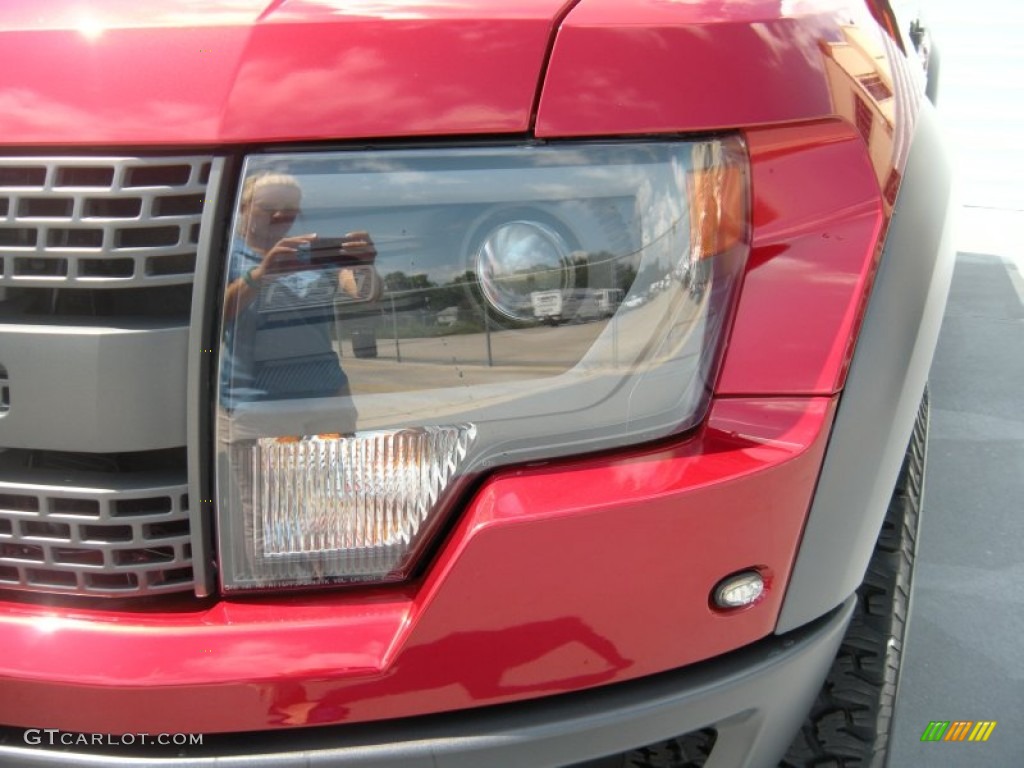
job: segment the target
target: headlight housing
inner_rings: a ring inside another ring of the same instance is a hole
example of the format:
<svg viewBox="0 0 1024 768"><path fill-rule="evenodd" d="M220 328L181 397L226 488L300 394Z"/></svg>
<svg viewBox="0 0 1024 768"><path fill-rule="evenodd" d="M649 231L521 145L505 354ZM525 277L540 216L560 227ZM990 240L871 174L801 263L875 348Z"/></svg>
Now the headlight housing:
<svg viewBox="0 0 1024 768"><path fill-rule="evenodd" d="M702 419L721 353L735 288L747 254L747 160L741 140L727 137L698 141L575 143L543 146L337 152L252 156L246 161L226 270L217 418L219 542L224 589L263 588L405 578L437 525L453 486L486 468L637 443L691 428ZM350 286L369 269L384 285L375 302ZM313 235L313 259L307 247L291 249L297 235ZM274 248L294 251L272 267Z"/></svg>

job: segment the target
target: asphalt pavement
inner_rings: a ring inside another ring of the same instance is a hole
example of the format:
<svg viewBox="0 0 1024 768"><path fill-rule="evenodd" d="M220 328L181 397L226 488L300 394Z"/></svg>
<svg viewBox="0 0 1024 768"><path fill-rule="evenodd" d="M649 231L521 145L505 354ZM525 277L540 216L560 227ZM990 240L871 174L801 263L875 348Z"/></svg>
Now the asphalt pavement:
<svg viewBox="0 0 1024 768"><path fill-rule="evenodd" d="M1024 379L1024 306L1014 284L1015 268L996 255L959 254L951 294L930 379L931 416L925 496L912 601L912 611L889 768L926 767L1008 768L1024 764L1024 592L1015 589L1024 585L1024 517L1021 513L1024 484L1024 409L1021 402ZM931 721L997 721L996 727L986 743L921 742L921 737Z"/></svg>
<svg viewBox="0 0 1024 768"><path fill-rule="evenodd" d="M951 294L931 374L931 437L910 625L889 764L890 768L1013 768L1024 765L1024 589L1024 521L1024 152L1024 4L1002 0L922 0L942 55L938 103L957 171L960 198L958 255ZM996 721L987 742L921 742L922 735L931 721Z"/></svg>

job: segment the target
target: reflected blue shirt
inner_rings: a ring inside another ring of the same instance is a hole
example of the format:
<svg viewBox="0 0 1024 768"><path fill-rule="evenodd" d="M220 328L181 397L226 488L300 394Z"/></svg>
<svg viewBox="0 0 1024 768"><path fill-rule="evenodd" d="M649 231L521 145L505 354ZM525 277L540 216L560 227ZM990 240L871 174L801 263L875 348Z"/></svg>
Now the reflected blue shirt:
<svg viewBox="0 0 1024 768"><path fill-rule="evenodd" d="M348 383L333 346L331 328L334 321L333 304L338 278L336 269L314 270L310 269L264 278L259 286L260 296L232 317L225 317L219 381L221 405L230 409L243 402L312 397L325 397L348 393ZM226 278L228 284L239 279L248 271L261 263L263 256L237 237L233 240Z"/></svg>

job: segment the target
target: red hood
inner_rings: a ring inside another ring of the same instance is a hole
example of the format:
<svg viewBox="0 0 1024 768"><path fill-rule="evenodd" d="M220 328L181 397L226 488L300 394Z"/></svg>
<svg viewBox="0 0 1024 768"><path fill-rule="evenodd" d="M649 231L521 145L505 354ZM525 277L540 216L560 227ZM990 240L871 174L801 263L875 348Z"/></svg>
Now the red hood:
<svg viewBox="0 0 1024 768"><path fill-rule="evenodd" d="M281 0L267 4L265 0L110 0L106 1L52 0L45 3L0 4L0 133L4 145L187 145L422 135L518 133L527 131L549 41L567 0L495 0L470 7L455 0Z"/></svg>

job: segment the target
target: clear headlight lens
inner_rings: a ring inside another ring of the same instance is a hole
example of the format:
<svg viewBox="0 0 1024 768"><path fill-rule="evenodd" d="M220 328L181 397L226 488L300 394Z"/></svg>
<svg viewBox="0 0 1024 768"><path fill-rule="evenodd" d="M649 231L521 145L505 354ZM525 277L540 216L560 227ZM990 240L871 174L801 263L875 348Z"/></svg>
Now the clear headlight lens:
<svg viewBox="0 0 1024 768"><path fill-rule="evenodd" d="M498 464L547 458L640 442L688 429L702 418L717 367L732 297L747 251L747 158L738 138L694 142L592 143L537 147L341 152L250 157L246 163L227 262L218 400L218 521L223 587L233 589L405 578L438 526L447 496L460 479Z"/></svg>
<svg viewBox="0 0 1024 768"><path fill-rule="evenodd" d="M564 291L574 288L574 271L572 267L572 253L564 238L554 229L538 221L524 220L504 220L485 234L475 253L476 275L481 290L489 305L506 317L516 320L534 320L532 296L535 292L550 290Z"/></svg>

